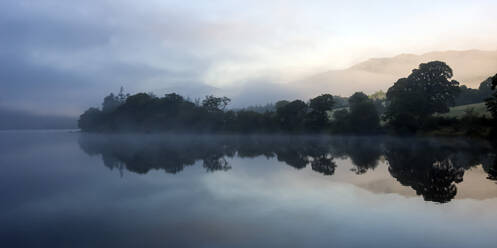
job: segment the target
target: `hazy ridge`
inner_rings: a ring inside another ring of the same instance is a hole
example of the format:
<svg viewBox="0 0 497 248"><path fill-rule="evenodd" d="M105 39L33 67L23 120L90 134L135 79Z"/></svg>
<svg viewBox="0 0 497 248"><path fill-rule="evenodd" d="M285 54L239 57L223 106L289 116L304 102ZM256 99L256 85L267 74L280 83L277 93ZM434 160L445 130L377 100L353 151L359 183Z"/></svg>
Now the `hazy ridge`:
<svg viewBox="0 0 497 248"><path fill-rule="evenodd" d="M497 72L497 51L465 50L467 51L439 51L427 53L421 55L409 54L403 54L392 57L382 58L373 58L357 64L343 70L332 70L308 77L290 84L301 91L310 96L318 94L321 92L331 92L345 96L351 95L356 91L362 91L366 93L372 93L378 90L387 90L398 79L406 76L421 63L437 60L446 62L454 71L454 78L462 84L472 88L477 88L480 83Z"/></svg>

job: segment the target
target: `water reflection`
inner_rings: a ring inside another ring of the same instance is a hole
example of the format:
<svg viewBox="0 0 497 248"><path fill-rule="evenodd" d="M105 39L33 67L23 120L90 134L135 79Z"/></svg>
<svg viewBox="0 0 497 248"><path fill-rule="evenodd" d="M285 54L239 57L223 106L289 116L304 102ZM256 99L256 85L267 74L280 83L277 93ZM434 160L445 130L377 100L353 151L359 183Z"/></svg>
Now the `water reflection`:
<svg viewBox="0 0 497 248"><path fill-rule="evenodd" d="M481 163L484 169L490 164L495 164L495 155L494 150L481 144L470 144L465 142L449 143L445 143L425 140L412 143L405 143L401 145L388 143L385 153L386 158L390 165L389 168L391 175L404 185L412 187L418 195L422 195L425 200L439 202L447 202L454 198L457 193L457 189L456 184L462 182L465 171Z"/></svg>
<svg viewBox="0 0 497 248"><path fill-rule="evenodd" d="M482 166L485 172L489 174L488 175L487 179L494 181L497 181L497 158L496 153L490 153L482 162Z"/></svg>
<svg viewBox="0 0 497 248"><path fill-rule="evenodd" d="M353 165L352 171L359 176L376 169L380 161L387 163L390 175L403 185L411 188L426 201L445 203L453 199L457 193L457 184L461 183L466 170L481 164L489 180L497 180L497 163L495 149L488 143L453 139L437 139L377 137L373 138L359 137L332 137L328 138L318 137L256 136L247 137L243 136L202 136L198 137L190 136L162 135L157 136L117 135L102 135L82 134L79 138L79 145L88 155L101 155L105 166L142 174L154 170L163 170L168 173L177 173L199 161L208 172L219 171L226 171L230 169L229 158L252 158L262 156L275 159L297 169L302 169L310 165L313 171L329 176L334 175L337 165L337 160L350 159Z"/></svg>
<svg viewBox="0 0 497 248"><path fill-rule="evenodd" d="M423 139L320 137L273 137L149 135L90 135L72 132L16 131L0 133L0 193L2 201L0 209L0 247L366 247L450 247L495 247L497 194L495 153L490 145L474 141Z"/></svg>

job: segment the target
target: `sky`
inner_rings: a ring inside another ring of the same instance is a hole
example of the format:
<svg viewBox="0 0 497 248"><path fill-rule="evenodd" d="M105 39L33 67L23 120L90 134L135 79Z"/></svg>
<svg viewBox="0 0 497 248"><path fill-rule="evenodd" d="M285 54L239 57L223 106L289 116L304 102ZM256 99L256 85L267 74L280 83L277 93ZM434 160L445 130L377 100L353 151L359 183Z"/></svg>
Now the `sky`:
<svg viewBox="0 0 497 248"><path fill-rule="evenodd" d="M233 98L246 99L235 104L253 104L260 100L259 96L284 97L287 92L280 86L292 81L331 69L343 69L372 57L386 57L404 53L421 53L443 50L497 50L497 0L451 1L330 1L235 1L160 1L98 0L75 1L53 0L1 0L0 8L0 107L36 112L76 116L88 107L98 106L104 96L117 91L121 85L129 92L152 92L159 94L174 91L193 98L212 93L224 93Z"/></svg>

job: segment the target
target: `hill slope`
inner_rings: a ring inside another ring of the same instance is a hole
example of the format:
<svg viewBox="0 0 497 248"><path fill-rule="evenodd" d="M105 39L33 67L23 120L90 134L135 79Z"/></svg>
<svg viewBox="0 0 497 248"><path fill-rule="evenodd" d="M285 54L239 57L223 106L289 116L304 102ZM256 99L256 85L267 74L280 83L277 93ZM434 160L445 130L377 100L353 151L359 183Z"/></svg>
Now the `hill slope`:
<svg viewBox="0 0 497 248"><path fill-rule="evenodd" d="M444 114L440 114L437 116L462 118L467 112L468 111L472 110L475 115L480 116L484 116L488 118L492 117L491 116L490 112L488 111L486 106L485 103L474 103L476 104L460 105L462 106L451 107L449 112Z"/></svg>
<svg viewBox="0 0 497 248"><path fill-rule="evenodd" d="M421 63L437 60L446 62L454 71L454 78L462 84L472 88L477 88L480 83L497 72L497 51L467 50L469 51L453 51L433 52L420 55L408 54L404 54L388 58L373 58L344 70L333 70L309 77L291 84L307 96L311 96L326 92L347 96L357 91L362 91L366 93L371 93L381 89L386 90L398 79L406 76Z"/></svg>

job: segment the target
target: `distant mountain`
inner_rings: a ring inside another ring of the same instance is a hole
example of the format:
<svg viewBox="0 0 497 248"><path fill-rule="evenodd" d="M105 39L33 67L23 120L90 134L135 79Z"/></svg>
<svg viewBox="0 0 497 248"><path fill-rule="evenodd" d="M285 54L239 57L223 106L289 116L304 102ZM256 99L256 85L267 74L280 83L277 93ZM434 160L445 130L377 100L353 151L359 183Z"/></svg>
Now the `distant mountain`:
<svg viewBox="0 0 497 248"><path fill-rule="evenodd" d="M77 122L76 118L61 116L54 116L40 115L31 113L24 111L12 110L0 107L0 130L15 129L72 129L77 128Z"/></svg>
<svg viewBox="0 0 497 248"><path fill-rule="evenodd" d="M454 51L432 52L420 55L408 54L402 54L394 57L386 58L374 58L352 66L344 70L333 70L309 77L290 84L291 86L296 88L306 96L311 97L326 92L348 96L357 91L362 91L366 93L372 93L379 90L387 90L397 79L408 76L413 69L418 67L419 64L435 60L445 61L454 70L454 79L458 80L460 83L472 88L477 88L480 83L497 72L497 51L467 50L469 51Z"/></svg>

